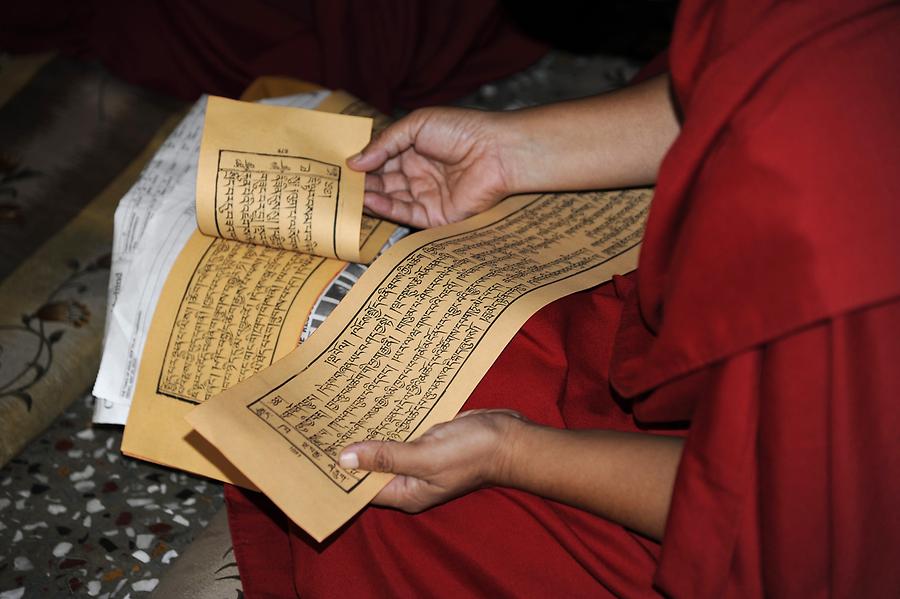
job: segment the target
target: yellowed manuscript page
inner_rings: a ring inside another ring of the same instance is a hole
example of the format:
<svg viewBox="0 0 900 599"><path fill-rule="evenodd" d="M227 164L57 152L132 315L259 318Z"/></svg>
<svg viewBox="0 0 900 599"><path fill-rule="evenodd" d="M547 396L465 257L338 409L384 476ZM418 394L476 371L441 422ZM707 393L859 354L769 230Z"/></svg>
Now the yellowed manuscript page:
<svg viewBox="0 0 900 599"><path fill-rule="evenodd" d="M209 98L197 185L197 211L200 228L215 236L194 233L169 274L151 324L122 445L123 453L248 487L253 485L193 431L183 418L191 408L266 367L295 348L314 303L326 286L347 264L332 257L370 261L397 227L362 215L363 174L348 171L343 160L363 147L369 138L371 119ZM328 108L337 111L352 110L355 100L345 95L328 99Z"/></svg>
<svg viewBox="0 0 900 599"><path fill-rule="evenodd" d="M306 343L282 360L191 411L187 418L191 425L298 524L316 539L323 540L366 505L389 480L389 475L342 469L336 460L343 446L364 439L412 440L435 424L453 417L511 337L536 310L557 298L605 282L614 274L634 270L651 192L645 189L619 192L522 196L509 199L494 209L464 222L422 232L403 240L381 257L362 277L330 317Z"/></svg>
<svg viewBox="0 0 900 599"><path fill-rule="evenodd" d="M210 96L207 106L206 121L198 168L197 214L199 230L206 235L360 263L369 263L380 248L367 245L365 255L359 247L365 174L348 169L345 159L363 148L371 137L372 119L302 109L254 104Z"/></svg>

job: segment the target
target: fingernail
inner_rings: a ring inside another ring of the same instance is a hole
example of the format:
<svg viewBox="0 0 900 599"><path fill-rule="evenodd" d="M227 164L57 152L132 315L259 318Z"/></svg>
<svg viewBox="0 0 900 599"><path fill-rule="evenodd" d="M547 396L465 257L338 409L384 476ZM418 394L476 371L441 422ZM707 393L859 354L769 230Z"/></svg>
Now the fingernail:
<svg viewBox="0 0 900 599"><path fill-rule="evenodd" d="M352 156L347 159L347 163L353 162L357 162L361 159L362 155L362 152L358 152Z"/></svg>
<svg viewBox="0 0 900 599"><path fill-rule="evenodd" d="M359 467L359 462L358 455L354 452L343 452L339 458L339 463L342 468L351 469L355 469Z"/></svg>

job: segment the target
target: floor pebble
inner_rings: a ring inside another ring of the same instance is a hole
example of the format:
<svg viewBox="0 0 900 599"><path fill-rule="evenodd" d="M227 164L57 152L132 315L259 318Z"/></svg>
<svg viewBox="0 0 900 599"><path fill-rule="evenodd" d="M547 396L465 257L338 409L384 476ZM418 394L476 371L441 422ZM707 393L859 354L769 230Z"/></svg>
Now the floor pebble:
<svg viewBox="0 0 900 599"><path fill-rule="evenodd" d="M159 580L155 578L150 579L137 581L132 584L132 589L137 592L150 592L154 590L158 584Z"/></svg>
<svg viewBox="0 0 900 599"><path fill-rule="evenodd" d="M70 542L59 542L54 548L52 552L53 556L58 558L67 555L74 545Z"/></svg>

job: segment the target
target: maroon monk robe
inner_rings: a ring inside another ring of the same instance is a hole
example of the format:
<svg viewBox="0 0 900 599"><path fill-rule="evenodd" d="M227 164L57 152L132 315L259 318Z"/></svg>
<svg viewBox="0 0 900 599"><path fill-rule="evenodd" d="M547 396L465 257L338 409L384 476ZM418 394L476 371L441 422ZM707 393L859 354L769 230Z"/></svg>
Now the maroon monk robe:
<svg viewBox="0 0 900 599"><path fill-rule="evenodd" d="M684 119L683 131L663 162L638 273L639 309L631 310L633 326L622 326L611 370L613 383L624 396L647 398L633 404L637 419L650 422L679 414L692 420L679 472L656 581L670 595L693 597L770 594L776 596L888 596L900 589L900 571L890 564L900 556L900 405L900 372L896 366L900 350L900 161L900 7L897 3L830 0L794 3L726 0L683 4L670 50L672 78ZM680 386L703 387L690 403L678 395Z"/></svg>
<svg viewBox="0 0 900 599"><path fill-rule="evenodd" d="M782 3L684 0L670 50L671 72L683 117L683 130L662 165L637 275L558 301L536 314L512 340L464 407L509 407L552 427L688 432L664 539L660 546L593 515L507 488L481 490L416 516L371 506L322 545L291 526L262 496L226 490L235 551L248 597L285 596L652 596L701 597L780 596L890 596L900 589L900 440L900 236L895 232L900 220L900 81L896 65L900 50L900 5L887 3L826 1Z"/></svg>
<svg viewBox="0 0 900 599"><path fill-rule="evenodd" d="M524 36L510 22L496 1L474 0L190 0L91 0L83 3L64 0L30 0L5 6L0 21L0 49L24 52L57 49L99 61L126 80L192 100L205 93L236 97L258 76L288 76L317 83L328 88L347 90L387 113L399 107L408 108L453 100L487 82L521 70L546 52L547 46Z"/></svg>

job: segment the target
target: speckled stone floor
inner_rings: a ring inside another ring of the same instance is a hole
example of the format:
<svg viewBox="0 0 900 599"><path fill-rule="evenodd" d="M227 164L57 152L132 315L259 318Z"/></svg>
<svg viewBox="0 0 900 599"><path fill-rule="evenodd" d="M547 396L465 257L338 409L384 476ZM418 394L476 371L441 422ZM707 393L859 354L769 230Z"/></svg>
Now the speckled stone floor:
<svg viewBox="0 0 900 599"><path fill-rule="evenodd" d="M91 426L91 396L75 402L53 425L0 471L0 598L88 596L106 599L145 596L155 589L166 570L200 532L223 504L222 485L120 455L121 427ZM487 109L509 109L602 92L622 85L638 70L637 62L609 56L580 56L553 51L531 68L504 80L483 86L456 104Z"/></svg>
<svg viewBox="0 0 900 599"><path fill-rule="evenodd" d="M102 598L127 597L154 590L161 572L178 556L223 504L221 485L158 466L123 457L119 451L122 428L91 425L91 396L76 401L53 425L0 471L0 599L31 597L89 596Z"/></svg>

